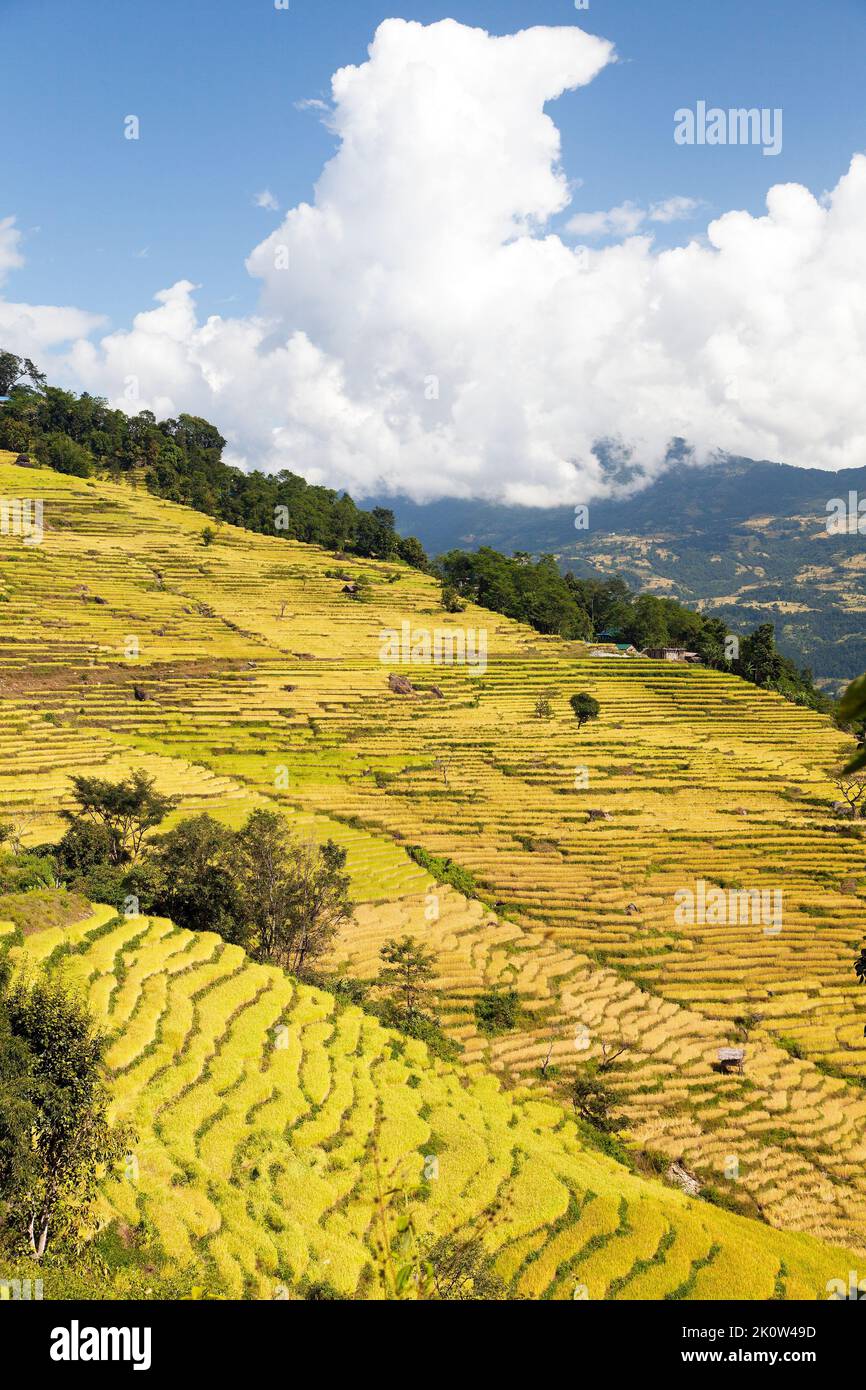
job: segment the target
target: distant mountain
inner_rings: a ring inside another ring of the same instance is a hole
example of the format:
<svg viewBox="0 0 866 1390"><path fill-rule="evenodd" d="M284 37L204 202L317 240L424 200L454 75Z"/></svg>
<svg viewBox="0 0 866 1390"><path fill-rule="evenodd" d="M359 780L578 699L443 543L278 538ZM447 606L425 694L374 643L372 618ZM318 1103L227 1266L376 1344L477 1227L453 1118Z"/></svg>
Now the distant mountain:
<svg viewBox="0 0 866 1390"><path fill-rule="evenodd" d="M432 555L453 548L474 549L486 545L509 554L517 550L555 554L562 567L582 576L619 574L637 589L669 595L693 606L717 612L735 630L750 630L757 622L774 621L782 652L814 670L820 684L835 690L866 669L866 535L828 532L828 502L854 493L866 501L866 468L831 473L733 457L706 468L678 464L646 490L627 499L590 504L588 530L576 531L574 507L535 509L452 499L419 506L406 498L376 500L395 511L399 531L417 536Z"/></svg>

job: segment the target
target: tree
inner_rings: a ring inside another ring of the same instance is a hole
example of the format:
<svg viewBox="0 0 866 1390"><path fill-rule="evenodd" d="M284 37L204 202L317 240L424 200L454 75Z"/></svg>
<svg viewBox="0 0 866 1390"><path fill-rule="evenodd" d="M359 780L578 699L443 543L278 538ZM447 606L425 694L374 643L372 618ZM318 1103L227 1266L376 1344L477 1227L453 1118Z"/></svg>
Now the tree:
<svg viewBox="0 0 866 1390"><path fill-rule="evenodd" d="M83 1238L103 1171L118 1161L133 1138L127 1128L111 1128L107 1119L109 1098L101 1077L105 1040L95 1031L87 1009L58 982L47 976L12 980L8 962L0 968L0 1137L0 1187L3 1193L3 1221L14 1242L27 1245L37 1261L43 1257L50 1237L77 1246Z"/></svg>
<svg viewBox="0 0 866 1390"><path fill-rule="evenodd" d="M38 369L29 358L22 358L6 350L0 349L0 395L8 395L20 380L27 379L36 387L41 388L45 386L46 378Z"/></svg>
<svg viewBox="0 0 866 1390"><path fill-rule="evenodd" d="M773 624L760 624L753 633L743 639L738 662L734 666L735 671L759 686L766 688L772 686L781 673L781 659L775 644L775 630Z"/></svg>
<svg viewBox="0 0 866 1390"><path fill-rule="evenodd" d="M866 945L861 949L861 953L855 964L854 968L860 984L866 983Z"/></svg>
<svg viewBox="0 0 866 1390"><path fill-rule="evenodd" d="M108 861L116 865L137 859L145 833L163 821L168 813L178 804L179 798L161 794L155 790L155 781L142 770L136 770L129 779L116 782L84 776L73 776L74 798L78 805L76 812L63 811L64 818L75 826L82 818L104 826L109 833Z"/></svg>
<svg viewBox="0 0 866 1390"><path fill-rule="evenodd" d="M866 718L866 674L849 685L840 703L838 713L840 720L847 724L860 725ZM864 743L846 766L845 773L850 776L866 767L866 743Z"/></svg>
<svg viewBox="0 0 866 1390"><path fill-rule="evenodd" d="M29 448L29 433L25 424L17 419L7 417L0 412L0 448L19 454L26 453Z"/></svg>
<svg viewBox="0 0 866 1390"><path fill-rule="evenodd" d="M111 862L116 841L113 834L105 823L80 818L72 821L64 835L55 847L54 852L59 868L69 874L86 874L99 865Z"/></svg>
<svg viewBox="0 0 866 1390"><path fill-rule="evenodd" d="M216 531L212 526L206 525L201 532L202 543L206 548L212 545L216 537Z"/></svg>
<svg viewBox="0 0 866 1390"><path fill-rule="evenodd" d="M599 717L600 711L600 705L592 696L586 693L581 693L571 697L569 702L578 722L578 728L582 728L584 724Z"/></svg>
<svg viewBox="0 0 866 1390"><path fill-rule="evenodd" d="M398 539L397 546L397 551L399 558L409 565L422 571L428 567L428 558L420 541L414 536Z"/></svg>
<svg viewBox="0 0 866 1390"><path fill-rule="evenodd" d="M442 589L442 605L446 612L453 614L461 613L465 611L466 605L453 585L447 584L443 584Z"/></svg>
<svg viewBox="0 0 866 1390"><path fill-rule="evenodd" d="M434 958L426 953L414 937L407 935L400 940L391 939L380 949L380 957L384 963L377 980L378 985L391 992L400 1022L408 1031L425 1013L421 1006L426 997L428 981L434 976Z"/></svg>
<svg viewBox="0 0 866 1390"><path fill-rule="evenodd" d="M534 717L540 719L547 719L552 718L554 713L552 703L548 697L543 696L537 699L534 709Z"/></svg>
<svg viewBox="0 0 866 1390"><path fill-rule="evenodd" d="M348 899L349 879L343 872L347 853L330 840L320 847L293 841L283 818L274 812L256 810L235 839L233 858L246 937L255 959L274 963L300 977L327 949L342 924L351 916L352 906Z"/></svg>
<svg viewBox="0 0 866 1390"><path fill-rule="evenodd" d="M22 833L22 827L15 821L1 821L0 826L0 845L4 846L8 845L14 854L19 854L23 852Z"/></svg>
<svg viewBox="0 0 866 1390"><path fill-rule="evenodd" d="M495 1271L495 1257L489 1254L480 1235L462 1239L455 1235L446 1235L427 1248L424 1255L424 1264L428 1277L428 1296L434 1301L499 1301L506 1297L505 1284Z"/></svg>
<svg viewBox="0 0 866 1390"><path fill-rule="evenodd" d="M152 903L153 909L187 930L215 932L230 942L242 944L244 938L241 896L233 865L235 834L208 815L203 814L180 821L171 831L152 839L141 873L141 894Z"/></svg>
<svg viewBox="0 0 866 1390"><path fill-rule="evenodd" d="M310 965L327 951L343 923L349 920L353 909L349 897L350 878L344 872L347 854L345 850L329 839L324 845L302 844L296 846L293 858L293 878L295 891L289 925L290 931L280 962L293 974L303 977Z"/></svg>
<svg viewBox="0 0 866 1390"><path fill-rule="evenodd" d="M726 652L726 642L729 634L727 626L721 619L704 617L701 629L694 641L694 649L700 657L704 664L717 669L728 668L729 664Z"/></svg>
<svg viewBox="0 0 866 1390"><path fill-rule="evenodd" d="M834 783L851 809L853 816L857 816L860 805L866 793L866 773L849 772L847 768L843 768L836 773Z"/></svg>
<svg viewBox="0 0 866 1390"><path fill-rule="evenodd" d="M663 601L654 595L642 595L633 603L631 616L626 630L628 638L639 650L666 646L669 641L669 630Z"/></svg>
<svg viewBox="0 0 866 1390"><path fill-rule="evenodd" d="M618 1126L618 1122L612 1111L614 1101L605 1082L595 1067L590 1065L581 1070L574 1079L571 1095L573 1107L580 1118L603 1132L613 1132Z"/></svg>
<svg viewBox="0 0 866 1390"><path fill-rule="evenodd" d="M632 1044L620 1038L609 1051L607 1042L602 1042L602 1060L598 1065L598 1073L604 1073L612 1069L619 1058L630 1050Z"/></svg>
<svg viewBox="0 0 866 1390"><path fill-rule="evenodd" d="M63 474L85 478L90 476L92 469L92 458L88 451L74 440L61 433L54 433L46 437L39 454L50 467Z"/></svg>
<svg viewBox="0 0 866 1390"><path fill-rule="evenodd" d="M474 1010L479 1031L492 1036L508 1032L519 1026L522 1014L520 999L516 989L504 990L494 988L479 996L475 1001Z"/></svg>

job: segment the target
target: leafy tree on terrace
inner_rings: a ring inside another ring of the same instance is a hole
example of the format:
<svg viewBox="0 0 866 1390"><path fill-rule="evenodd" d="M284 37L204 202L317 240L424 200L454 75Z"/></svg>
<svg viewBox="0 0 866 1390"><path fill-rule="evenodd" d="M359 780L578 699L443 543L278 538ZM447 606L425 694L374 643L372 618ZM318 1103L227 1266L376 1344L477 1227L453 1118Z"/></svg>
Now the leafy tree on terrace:
<svg viewBox="0 0 866 1390"><path fill-rule="evenodd" d="M407 935L400 940L392 939L381 948L380 953L383 964L377 983L391 993L402 1025L410 1031L417 1021L425 1016L422 1006L426 996L428 983L434 974L434 958L426 953L414 937Z"/></svg>
<svg viewBox="0 0 866 1390"><path fill-rule="evenodd" d="M854 968L860 984L866 983L866 946L864 946L858 959L856 960Z"/></svg>
<svg viewBox="0 0 866 1390"><path fill-rule="evenodd" d="M591 1065L581 1070L574 1079L571 1092L572 1104L579 1117L603 1132L610 1132L616 1129L618 1122L613 1113L614 1100L603 1078L598 1074L598 1070Z"/></svg>
<svg viewBox="0 0 866 1390"><path fill-rule="evenodd" d="M442 589L442 605L445 611L452 614L460 613L465 610L466 605L458 592L453 585L443 584Z"/></svg>
<svg viewBox="0 0 866 1390"><path fill-rule="evenodd" d="M244 933L240 886L234 868L235 833L208 815L204 814L180 821L173 829L151 840L140 874L140 897L153 904L154 910L187 930L215 932L230 942L242 945Z"/></svg>
<svg viewBox="0 0 866 1390"><path fill-rule="evenodd" d="M597 719L600 713L600 706L598 701L587 693L580 693L571 697L569 702L577 720L579 729L589 721Z"/></svg>
<svg viewBox="0 0 866 1390"><path fill-rule="evenodd" d="M835 784L850 807L853 816L857 816L858 812L862 813L861 803L866 795L866 772L852 773L844 768L835 773Z"/></svg>
<svg viewBox="0 0 866 1390"><path fill-rule="evenodd" d="M241 912L249 947L257 960L271 962L299 976L325 952L344 921L351 915L352 906L348 899L349 879L343 872L347 852L330 841L321 847L293 842L283 818L274 812L255 810L235 839L232 860L237 878Z"/></svg>
<svg viewBox="0 0 866 1390"><path fill-rule="evenodd" d="M424 571L428 566L428 560L421 542L415 537L410 536L405 538L398 538L397 545L397 552L400 559L414 568Z"/></svg>
<svg viewBox="0 0 866 1390"><path fill-rule="evenodd" d="M779 654L776 649L774 628L772 624L760 624L751 635L743 639L737 669L757 685L765 687L772 685L781 673L782 668Z"/></svg>
<svg viewBox="0 0 866 1390"><path fill-rule="evenodd" d="M117 1162L126 1151L132 1136L126 1128L110 1128L107 1117L109 1098L102 1081L103 1039L95 1032L88 1011L57 982L47 977L12 980L8 962L0 963L0 1183L3 1232L9 1242L28 1248L37 1261L43 1257L50 1237L76 1247L82 1240L103 1170Z"/></svg>
<svg viewBox="0 0 866 1390"><path fill-rule="evenodd" d="M83 819L102 825L109 832L108 862L117 865L137 858L145 834L164 820L166 815L177 805L179 798L164 795L156 791L154 779L141 770L136 770L129 779L116 782L84 776L73 777L74 796L79 808L74 812L64 811L63 815L73 826Z"/></svg>
<svg viewBox="0 0 866 1390"><path fill-rule="evenodd" d="M630 615L632 595L625 581L618 577L606 579L578 578L569 572L565 577L566 584L576 601L589 616L592 633L597 636L606 631L615 631L624 639L625 627Z"/></svg>

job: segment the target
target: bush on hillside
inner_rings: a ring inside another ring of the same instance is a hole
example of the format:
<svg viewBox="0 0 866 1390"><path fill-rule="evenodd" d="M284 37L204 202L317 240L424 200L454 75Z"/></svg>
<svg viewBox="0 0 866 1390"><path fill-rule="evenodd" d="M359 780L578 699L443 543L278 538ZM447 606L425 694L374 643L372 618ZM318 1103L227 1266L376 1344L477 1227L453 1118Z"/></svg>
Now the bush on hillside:
<svg viewBox="0 0 866 1390"><path fill-rule="evenodd" d="M56 882L56 865L51 855L26 852L16 855L9 851L0 851L0 894L14 893L53 887Z"/></svg>
<svg viewBox="0 0 866 1390"><path fill-rule="evenodd" d="M513 1030L519 1026L523 1017L523 1011L518 993L514 989L507 990L493 989L481 995L475 1000L474 1009L476 1021L480 1031L491 1036L503 1034Z"/></svg>
<svg viewBox="0 0 866 1390"><path fill-rule="evenodd" d="M407 846L407 853L417 864L426 869L437 882L453 887L466 897L473 898L477 896L477 886L474 877L469 870L460 867L449 857L434 856L419 846Z"/></svg>

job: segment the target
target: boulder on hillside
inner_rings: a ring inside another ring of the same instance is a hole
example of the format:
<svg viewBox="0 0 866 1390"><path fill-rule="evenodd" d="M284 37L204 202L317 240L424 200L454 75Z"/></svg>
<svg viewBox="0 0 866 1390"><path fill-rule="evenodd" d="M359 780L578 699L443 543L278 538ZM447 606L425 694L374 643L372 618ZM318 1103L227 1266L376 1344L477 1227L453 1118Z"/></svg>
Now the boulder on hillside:
<svg viewBox="0 0 866 1390"><path fill-rule="evenodd" d="M668 1182L679 1187L683 1192L692 1197L698 1197L702 1189L701 1185L697 1178L678 1162L672 1162L668 1168L665 1175Z"/></svg>
<svg viewBox="0 0 866 1390"><path fill-rule="evenodd" d="M389 677L389 687L392 692L404 695L414 695L417 693L412 683L406 677L392 673Z"/></svg>

